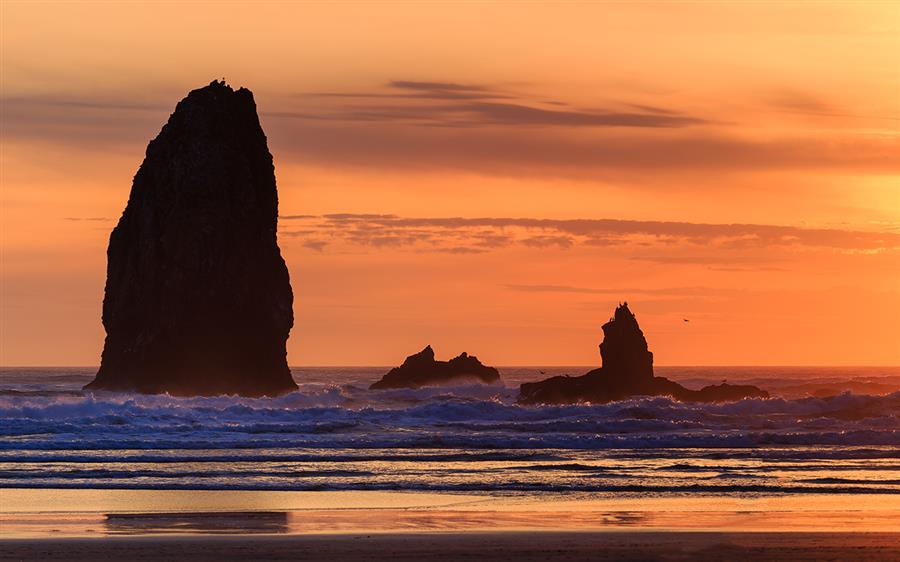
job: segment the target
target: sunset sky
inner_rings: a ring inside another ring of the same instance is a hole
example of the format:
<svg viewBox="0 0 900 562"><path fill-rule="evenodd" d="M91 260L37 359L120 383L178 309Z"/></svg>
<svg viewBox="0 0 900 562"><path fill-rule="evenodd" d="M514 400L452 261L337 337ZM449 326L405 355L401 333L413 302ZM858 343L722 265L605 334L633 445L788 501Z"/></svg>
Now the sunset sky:
<svg viewBox="0 0 900 562"><path fill-rule="evenodd" d="M253 90L275 162L280 198L279 243L290 270L295 297L295 325L287 346L291 365L391 365L431 343L440 358L466 351L493 365L599 365L600 328L620 300L630 302L659 365L900 365L900 2L385 3L219 2L0 2L2 96L0 362L4 365L97 365L104 335L100 320L108 237L122 211L145 148L186 93L219 78Z"/></svg>

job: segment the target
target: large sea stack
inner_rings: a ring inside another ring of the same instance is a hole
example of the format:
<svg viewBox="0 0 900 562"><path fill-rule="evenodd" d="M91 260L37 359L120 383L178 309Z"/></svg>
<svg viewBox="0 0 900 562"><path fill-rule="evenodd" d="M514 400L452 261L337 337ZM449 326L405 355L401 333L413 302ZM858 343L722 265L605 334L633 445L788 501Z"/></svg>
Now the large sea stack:
<svg viewBox="0 0 900 562"><path fill-rule="evenodd" d="M127 206L110 237L102 323L107 333L99 372L86 389L191 395L236 394L250 396L273 396L297 389L286 362L286 341L293 323L292 294L288 271L278 248L276 236L278 202L273 160L258 118L253 94L245 88L234 90L223 82L216 81L192 92L180 102L157 137L148 145L143 163L134 178Z"/></svg>
<svg viewBox="0 0 900 562"><path fill-rule="evenodd" d="M636 396L670 396L678 400L703 402L730 401L751 397L769 397L767 392L751 385L711 385L698 390L692 390L666 378L654 376L653 367L653 355L649 350L647 342L635 316L625 303L618 306L610 320L602 326L604 338L600 346L602 366L579 377L559 376L533 383L521 384L519 401L526 404L541 403L573 403L584 402L599 403L625 399Z"/></svg>

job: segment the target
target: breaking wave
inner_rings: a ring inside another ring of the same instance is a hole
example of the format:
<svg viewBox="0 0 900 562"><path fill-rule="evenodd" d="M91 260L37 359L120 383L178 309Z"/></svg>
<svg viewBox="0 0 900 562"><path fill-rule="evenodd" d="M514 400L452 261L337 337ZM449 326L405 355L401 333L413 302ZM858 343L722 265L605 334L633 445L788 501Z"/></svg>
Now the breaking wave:
<svg viewBox="0 0 900 562"><path fill-rule="evenodd" d="M841 395L827 398L777 399L750 399L729 403L705 404L682 403L668 398L644 398L599 405L547 406L517 406L498 389L493 396L471 396L486 393L483 387L389 392L379 400L358 404L339 387L296 392L276 399L252 399L235 397L183 398L105 394L0 397L0 450L255 448L305 447L324 448L497 448L548 449L742 447L808 445L900 446L900 393L878 396Z"/></svg>
<svg viewBox="0 0 900 562"><path fill-rule="evenodd" d="M401 390L369 391L361 384L306 383L298 391L272 400L231 397L184 398L108 393L82 393L75 384L64 380L44 385L19 385L0 389L0 487L312 490L419 490L500 493L524 491L679 493L900 493L900 392L880 396L848 394L826 397L752 399L716 404L682 403L665 397L641 398L606 404L555 406L520 406L515 403L516 389L500 385Z"/></svg>

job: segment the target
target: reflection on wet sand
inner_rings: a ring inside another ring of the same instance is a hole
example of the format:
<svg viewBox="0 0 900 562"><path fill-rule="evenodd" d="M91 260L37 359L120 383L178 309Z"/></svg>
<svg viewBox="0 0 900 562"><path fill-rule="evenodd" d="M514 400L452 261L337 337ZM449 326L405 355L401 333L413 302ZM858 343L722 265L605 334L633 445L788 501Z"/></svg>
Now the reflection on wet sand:
<svg viewBox="0 0 900 562"><path fill-rule="evenodd" d="M196 512L194 513L162 513L106 514L104 524L106 533L113 535L181 534L282 534L288 532L288 512Z"/></svg>
<svg viewBox="0 0 900 562"><path fill-rule="evenodd" d="M637 512L563 512L550 516L543 512L491 512L385 509L367 513L357 510L334 510L286 512L196 512L174 513L113 513L104 515L103 530L108 535L196 534L302 534L369 531L375 532L420 531L482 531L524 529L597 529L605 527L621 527L651 524L653 514Z"/></svg>
<svg viewBox="0 0 900 562"><path fill-rule="evenodd" d="M318 510L248 512L209 512L108 514L97 532L109 535L142 535L175 534L222 535L286 534L292 535L348 533L438 532L560 531L565 530L592 531L634 529L675 530L731 530L774 531L788 527L806 531L820 531L832 528L852 529L861 527L859 513L823 511L816 512L702 511L689 512L608 510L558 511L553 512L524 510L508 511L405 509L332 509ZM896 511L875 512L868 511L863 519L864 527L898 530Z"/></svg>
<svg viewBox="0 0 900 562"><path fill-rule="evenodd" d="M900 520L895 509L879 511L683 511L575 510L539 511L530 510L498 511L466 509L452 510L417 509L346 509L279 511L136 513L80 514L70 513L5 515L0 518L0 537L60 537L178 535L306 535L348 533L409 533L537 531L609 531L631 529L666 531L776 531L789 528L797 531L818 532L831 530L900 532Z"/></svg>
<svg viewBox="0 0 900 562"><path fill-rule="evenodd" d="M594 495L512 496L339 492L239 492L96 490L0 490L0 538L16 538L167 535L304 535L346 533L410 533L544 531L621 531L626 530L752 532L819 532L837 529L847 532L900 532L900 512L894 495L859 495L751 496L731 499L712 496L672 497L606 497ZM67 506L63 512L53 506Z"/></svg>
<svg viewBox="0 0 900 562"><path fill-rule="evenodd" d="M399 510L386 509L377 511L377 516L363 518L357 510L339 510L292 512L290 519L290 532L300 534L315 533L371 531L378 532L500 531L529 529L540 530L574 529L582 530L650 524L653 513L643 513L579 511L553 513L530 511L510 511L504 512L461 510Z"/></svg>

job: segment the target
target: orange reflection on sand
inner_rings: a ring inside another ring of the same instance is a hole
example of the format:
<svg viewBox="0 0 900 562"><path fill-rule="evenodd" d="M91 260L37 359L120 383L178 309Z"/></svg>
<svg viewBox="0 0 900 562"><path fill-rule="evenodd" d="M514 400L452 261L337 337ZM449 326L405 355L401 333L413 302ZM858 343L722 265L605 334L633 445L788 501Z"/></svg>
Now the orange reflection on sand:
<svg viewBox="0 0 900 562"><path fill-rule="evenodd" d="M812 494L803 496L737 497L606 497L595 495L539 495L504 497L439 494L363 492L237 492L183 491L75 490L8 490L3 490L3 512L0 516L0 537L24 537L184 535L292 535L350 533L525 531L613 531L617 530L767 532L825 532L837 529L847 532L900 532L900 506L893 495ZM76 500L67 506L85 511L52 511L46 501L60 493Z"/></svg>

